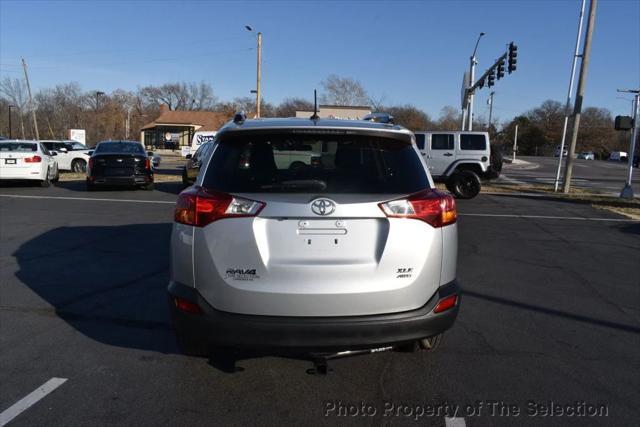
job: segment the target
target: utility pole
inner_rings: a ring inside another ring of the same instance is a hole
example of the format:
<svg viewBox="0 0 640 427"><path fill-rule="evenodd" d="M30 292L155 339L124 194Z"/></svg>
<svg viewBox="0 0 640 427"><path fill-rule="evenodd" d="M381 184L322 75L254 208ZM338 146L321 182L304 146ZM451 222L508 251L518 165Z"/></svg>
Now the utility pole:
<svg viewBox="0 0 640 427"><path fill-rule="evenodd" d="M256 114L257 118L260 118L261 90L261 67L262 45L262 33L258 31L257 38L257 82L256 105Z"/></svg>
<svg viewBox="0 0 640 427"><path fill-rule="evenodd" d="M518 129L518 124L516 124L515 127L515 132L513 148L513 162L515 162L516 158L517 147Z"/></svg>
<svg viewBox="0 0 640 427"><path fill-rule="evenodd" d="M15 105L10 105L8 106L9 114L8 120L9 128L9 139L12 139L12 109L14 106Z"/></svg>
<svg viewBox="0 0 640 427"><path fill-rule="evenodd" d="M36 113L33 103L32 94L27 69L27 65L23 57L22 61L26 82L28 91L29 99L29 103L32 114L32 118L35 131L36 140L40 140L37 122Z"/></svg>
<svg viewBox="0 0 640 427"><path fill-rule="evenodd" d="M581 55L579 54L580 42L582 31L583 22L586 0L582 0L581 8L580 12L578 30L572 64L570 80L565 111L562 137L560 147L556 177L554 187L554 191L557 192L559 187L561 168L565 143L566 134L570 112L571 97L573 89L575 75L575 71L578 59Z"/></svg>
<svg viewBox="0 0 640 427"><path fill-rule="evenodd" d="M631 134L631 139L628 157L628 175L626 183L621 192L620 197L627 199L633 199L634 195L632 187L633 163L636 146L636 141L638 137L638 130L640 127L640 123L638 123L640 106L640 89L636 90L617 90L620 92L634 93L633 114L633 128Z"/></svg>
<svg viewBox="0 0 640 427"><path fill-rule="evenodd" d="M104 92L100 91L96 91L96 98L95 119L95 142L97 145L98 139L99 127L98 118L99 102L99 98L100 96L105 94Z"/></svg>
<svg viewBox="0 0 640 427"><path fill-rule="evenodd" d="M487 131L490 131L491 124L492 118L493 101L494 91L492 91L487 101L488 101L489 107L489 118Z"/></svg>
<svg viewBox="0 0 640 427"><path fill-rule="evenodd" d="M571 142L566 160L563 191L566 195L570 191L573 163L573 156L576 147L580 121L582 105L585 91L586 80L590 57L591 45L595 23L597 0L590 0L589 20L588 20L580 70L578 85L574 110L574 118Z"/></svg>

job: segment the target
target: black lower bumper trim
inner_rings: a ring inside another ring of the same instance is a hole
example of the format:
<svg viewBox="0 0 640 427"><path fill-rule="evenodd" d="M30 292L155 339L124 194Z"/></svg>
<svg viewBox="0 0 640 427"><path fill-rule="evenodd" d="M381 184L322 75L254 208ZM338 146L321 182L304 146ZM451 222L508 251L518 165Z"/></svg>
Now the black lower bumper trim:
<svg viewBox="0 0 640 427"><path fill-rule="evenodd" d="M360 316L330 317L294 317L251 315L230 313L217 310L207 303L195 288L172 282L168 288L170 309L174 329L181 343L212 349L218 347L245 349L294 349L304 351L325 351L382 347L416 340L436 335L451 327L458 313L460 302L460 290L456 280L442 286L424 306L418 309L400 313ZM438 314L433 313L433 309L439 300L453 294L458 294L458 302L455 307ZM175 296L197 304L202 309L202 314L193 314L177 309L174 300Z"/></svg>

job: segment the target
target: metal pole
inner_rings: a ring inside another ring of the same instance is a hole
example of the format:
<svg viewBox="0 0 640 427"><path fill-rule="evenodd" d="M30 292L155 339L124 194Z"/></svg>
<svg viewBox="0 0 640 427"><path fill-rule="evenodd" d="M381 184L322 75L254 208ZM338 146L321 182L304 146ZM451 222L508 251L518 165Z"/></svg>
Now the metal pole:
<svg viewBox="0 0 640 427"><path fill-rule="evenodd" d="M491 126L492 117L493 101L494 92L493 90L490 94L489 100L489 117L488 126L487 130L489 131Z"/></svg>
<svg viewBox="0 0 640 427"><path fill-rule="evenodd" d="M475 79L475 67L477 64L476 54L478 45L481 38L486 33L482 32L478 36L474 50L472 55L470 58L470 66L469 87L473 86ZM474 94L470 89L468 97L469 102L468 103L467 115L468 125L467 130L472 131L473 112L473 108Z"/></svg>
<svg viewBox="0 0 640 427"><path fill-rule="evenodd" d="M581 64L577 91L574 110L574 119L571 142L566 160L564 181L563 184L563 191L566 195L570 190L573 164L573 156L576 147L580 121L582 105L585 91L586 80L590 57L591 45L595 23L596 10L597 6L597 0L590 0L589 20L588 20Z"/></svg>
<svg viewBox="0 0 640 427"><path fill-rule="evenodd" d="M567 128L570 114L571 95L572 95L576 67L578 58L580 57L579 53L580 41L581 37L586 0L582 0L581 8L580 12L578 30L572 64L570 81L565 109L565 114L560 149L554 188L554 192L557 192L560 180L560 175Z"/></svg>
<svg viewBox="0 0 640 427"><path fill-rule="evenodd" d="M628 176L627 181L621 192L620 197L627 199L633 199L634 195L632 187L633 163L636 141L638 134L638 130L640 127L640 123L638 123L638 118L640 106L640 93L636 93L634 100L634 106L633 121L634 125L631 137L630 150L628 157Z"/></svg>
<svg viewBox="0 0 640 427"><path fill-rule="evenodd" d="M130 125L130 114L131 110L129 107L127 110L127 114L125 126L125 139L127 140L129 139Z"/></svg>
<svg viewBox="0 0 640 427"><path fill-rule="evenodd" d="M12 136L12 111L13 105L9 105L8 107L9 111L9 118L8 122L9 126L9 139L13 139Z"/></svg>
<svg viewBox="0 0 640 427"><path fill-rule="evenodd" d="M515 132L513 148L513 162L515 162L516 158L517 147L518 129L518 125L516 124L515 128Z"/></svg>
<svg viewBox="0 0 640 427"><path fill-rule="evenodd" d="M28 91L29 99L29 104L32 114L32 118L34 126L36 140L40 140L37 122L36 113L33 103L32 95L29 78L28 79L27 65L23 57L22 62Z"/></svg>
<svg viewBox="0 0 640 427"><path fill-rule="evenodd" d="M262 33L258 31L257 40L258 44L257 49L258 47L257 58L257 76L256 111L256 115L259 119L261 114L260 108L261 100L261 67L262 45Z"/></svg>
<svg viewBox="0 0 640 427"><path fill-rule="evenodd" d="M472 129L473 111L473 107L474 95L472 91L470 91L469 95L468 118L467 116L468 121L468 125L467 127L470 132ZM475 51L474 54L471 58L470 69L470 85L475 81L475 66L476 64Z"/></svg>

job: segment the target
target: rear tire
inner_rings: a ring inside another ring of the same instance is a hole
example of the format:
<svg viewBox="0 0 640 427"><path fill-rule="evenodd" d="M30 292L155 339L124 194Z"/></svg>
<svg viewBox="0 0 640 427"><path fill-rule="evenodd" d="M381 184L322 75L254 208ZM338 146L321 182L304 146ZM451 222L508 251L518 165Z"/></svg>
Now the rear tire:
<svg viewBox="0 0 640 427"><path fill-rule="evenodd" d="M56 174L55 176L51 181L52 183L56 183L59 182L60 174L59 169L56 170Z"/></svg>
<svg viewBox="0 0 640 427"><path fill-rule="evenodd" d="M45 179L40 181L39 184L39 186L45 188L50 186L49 173L50 175L50 169L47 169L45 177Z"/></svg>
<svg viewBox="0 0 640 427"><path fill-rule="evenodd" d="M475 172L468 170L462 170L457 172L456 172L450 177L449 182L451 186L452 193L459 199L470 199L476 197L479 193L481 189L481 180Z"/></svg>
<svg viewBox="0 0 640 427"><path fill-rule="evenodd" d="M72 172L78 173L82 173L86 172L86 161L85 161L81 159L76 159L72 161L71 168Z"/></svg>

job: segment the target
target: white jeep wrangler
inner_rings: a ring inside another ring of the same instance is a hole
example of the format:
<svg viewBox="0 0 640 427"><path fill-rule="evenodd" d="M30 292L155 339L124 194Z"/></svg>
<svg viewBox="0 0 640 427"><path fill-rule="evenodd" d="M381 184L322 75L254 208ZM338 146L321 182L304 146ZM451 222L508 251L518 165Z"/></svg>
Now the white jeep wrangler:
<svg viewBox="0 0 640 427"><path fill-rule="evenodd" d="M433 179L437 182L444 182L448 190L460 199L469 199L474 197L480 192L482 179L492 179L499 176L502 166L502 158L498 150L491 150L488 132L460 131L420 131L415 133L417 147L425 159Z"/></svg>

